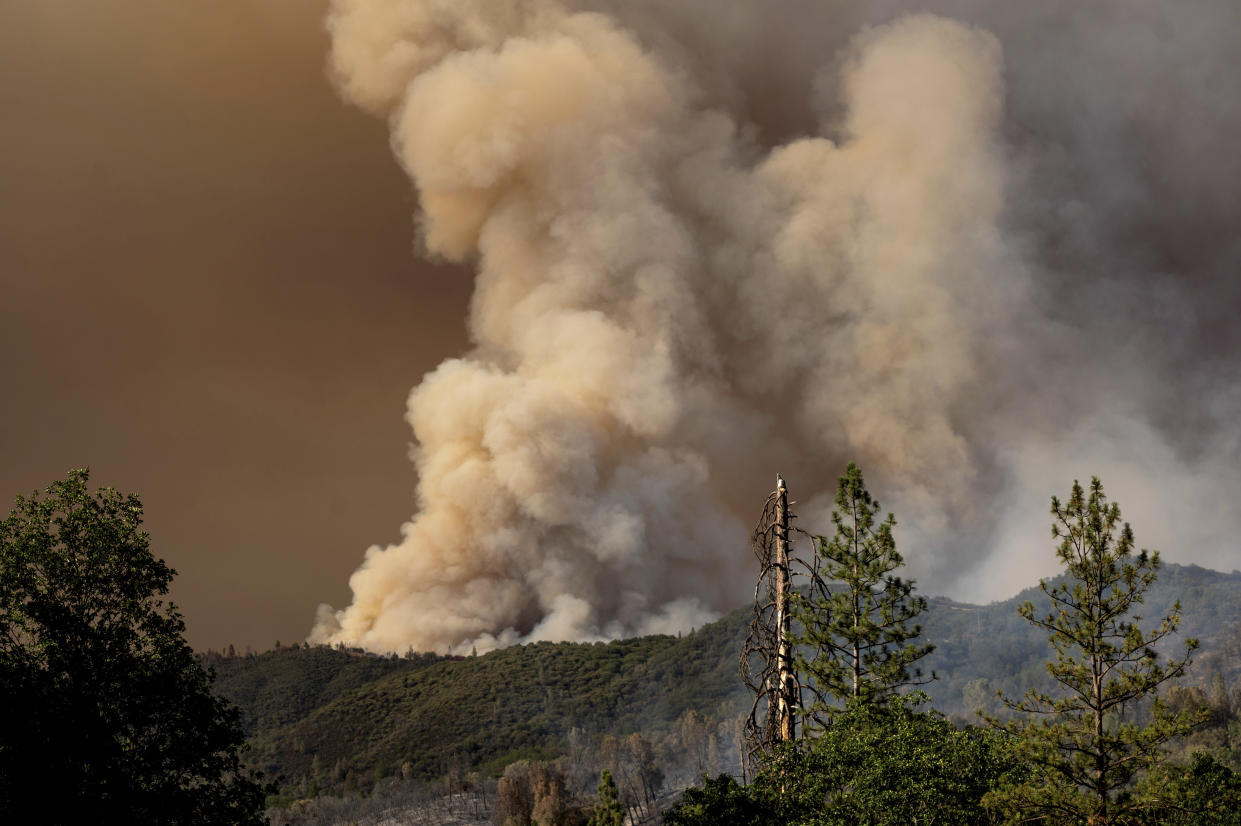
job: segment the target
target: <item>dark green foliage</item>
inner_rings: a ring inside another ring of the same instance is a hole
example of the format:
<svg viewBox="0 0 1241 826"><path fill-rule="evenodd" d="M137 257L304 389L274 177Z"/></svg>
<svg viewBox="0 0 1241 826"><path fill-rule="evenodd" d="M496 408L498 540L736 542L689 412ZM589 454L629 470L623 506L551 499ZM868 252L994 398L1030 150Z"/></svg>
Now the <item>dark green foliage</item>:
<svg viewBox="0 0 1241 826"><path fill-rule="evenodd" d="M775 814L766 804L755 797L749 788L739 785L734 778L726 774L721 774L714 778L704 777L702 788L688 788L681 799L663 815L663 826L782 826L786 821L778 820Z"/></svg>
<svg viewBox="0 0 1241 826"><path fill-rule="evenodd" d="M331 666L355 672L348 680L361 679L365 661L405 663L379 677L344 690L310 712L291 714L289 722L258 725L251 739L253 761L267 772L284 776L287 789L339 789L341 781L332 770L339 761L345 771L353 769L360 784L369 785L376 765L410 763L413 778L439 778L449 758L494 774L516 759L547 760L563 754L570 729L622 735L652 728L671 730L688 707L714 712L740 700L733 654L744 632L741 613L682 637L656 636L604 644L538 643L462 658L440 658L432 662L391 661L323 649L293 649L221 662L221 692L242 705L261 700L267 712L247 712L247 719L275 721L280 717L278 691L255 690L254 686L271 686L308 667L296 662L317 657L316 685L340 684L328 676ZM311 687L299 695L305 703L319 689Z"/></svg>
<svg viewBox="0 0 1241 826"><path fill-rule="evenodd" d="M989 730L957 729L940 714L916 710L926 695L891 697L886 705L854 702L836 716L831 727L811 743L786 744L749 787L740 787L728 776L705 781L703 788L688 790L680 804L665 816L665 824L676 826L748 826L752 824L779 824L783 826L900 826L923 823L969 826L991 822L980 801L996 783L1023 778L1023 769L1004 736Z"/></svg>
<svg viewBox="0 0 1241 826"><path fill-rule="evenodd" d="M922 629L912 622L926 610L926 600L913 595L914 584L891 574L903 564L892 533L896 518L890 514L876 525L881 506L867 491L860 469L851 462L839 481L832 518L836 530L833 538L816 537L819 562L818 580L833 589L812 588L809 594L796 596L792 614L803 630L795 639L798 647L798 670L817 694L805 711L813 718L823 721L843 706L845 700L880 703L902 686L924 682L914 664L933 650L933 645L913 643Z"/></svg>
<svg viewBox="0 0 1241 826"><path fill-rule="evenodd" d="M1193 709L1170 715L1157 697L1152 703L1150 720L1141 724L1126 716L1138 703L1152 699L1161 685L1184 674L1188 659L1161 662L1156 646L1174 633L1181 619L1179 602L1152 630L1142 630L1134 613L1157 578L1159 553L1134 552L1133 532L1127 523L1122 524L1119 506L1107 501L1098 478L1092 480L1089 497L1076 481L1066 504L1052 497L1053 537L1060 540L1056 555L1067 568L1067 578L1040 586L1050 602L1050 611L1041 615L1030 601L1019 608L1021 616L1046 632L1056 655L1046 666L1057 687L1054 693L1031 688L1020 699L1006 701L1012 710L1036 717L993 722L1019 737L1028 759L1047 770L1033 782L1014 785L996 792L992 803L1010 812L1057 818L1067 822L1090 819L1105 823L1124 822L1145 812L1153 802L1132 796L1132 782L1141 770L1156 767L1169 740L1188 733L1204 716ZM1195 639L1185 640L1187 653L1198 646Z"/></svg>
<svg viewBox="0 0 1241 826"><path fill-rule="evenodd" d="M246 657L223 657L210 652L202 658L215 672L214 689L244 709L242 723L248 735L295 723L322 706L349 692L394 672L409 672L441 660L437 657L421 657L417 659L382 657L318 646L304 649L287 647Z"/></svg>
<svg viewBox="0 0 1241 826"><path fill-rule="evenodd" d="M780 822L822 826L905 826L917 823L976 824L989 822L981 803L983 796L1003 778L1021 777L1022 769L1003 736L990 731L956 728L940 714L916 710L926 695L917 694L891 698L886 705L853 702L810 747L790 748L755 781L754 793L780 815Z"/></svg>
<svg viewBox="0 0 1241 826"><path fill-rule="evenodd" d="M622 826L625 815L619 796L619 792L611 773L608 769L603 769L597 791L597 800L588 826Z"/></svg>
<svg viewBox="0 0 1241 826"><path fill-rule="evenodd" d="M87 823L235 824L260 823L265 790L238 761L243 735L235 708L211 693L209 679L183 638L184 626L176 608L162 601L174 572L151 554L147 535L141 531L142 508L138 499L106 488L93 495L87 489L88 473L81 469L49 487L45 496L19 497L9 517L0 523L0 693L7 709L0 717L0 821L15 823Z"/></svg>

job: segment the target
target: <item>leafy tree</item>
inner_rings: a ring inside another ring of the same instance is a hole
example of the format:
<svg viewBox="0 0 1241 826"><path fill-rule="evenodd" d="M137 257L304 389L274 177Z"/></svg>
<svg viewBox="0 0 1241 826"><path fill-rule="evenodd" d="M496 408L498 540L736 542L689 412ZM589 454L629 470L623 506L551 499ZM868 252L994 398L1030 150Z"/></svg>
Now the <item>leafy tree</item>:
<svg viewBox="0 0 1241 826"><path fill-rule="evenodd" d="M1088 496L1076 481L1067 503L1052 497L1053 538L1061 540L1056 553L1068 575L1055 583L1041 582L1040 587L1051 600L1050 612L1040 615L1029 601L1018 608L1022 618L1047 631L1056 657L1046 665L1059 690L1055 695L1032 689L1018 699L1005 698L1010 709L1038 717L992 722L1019 736L1026 754L1043 769L1039 782L1018 784L996 792L991 803L1026 817L1040 817L1049 822L1125 823L1159 801L1133 796L1131 786L1136 774L1159 763L1163 744L1190 731L1203 717L1193 709L1172 715L1155 694L1163 683L1183 675L1197 640L1186 640L1186 658L1161 662L1155 646L1175 632L1180 620L1180 602L1151 630L1143 630L1133 613L1156 578L1160 562L1158 551L1134 553L1134 535L1128 523L1122 525L1120 507L1106 499L1100 480L1093 478ZM1151 721L1143 725L1123 716L1127 706L1152 697Z"/></svg>
<svg viewBox="0 0 1241 826"><path fill-rule="evenodd" d="M714 778L704 777L702 788L694 787L686 790L682 798L663 815L663 826L787 826L788 821L780 820L768 805L754 796L750 788L741 786L731 775L721 774Z"/></svg>
<svg viewBox="0 0 1241 826"><path fill-rule="evenodd" d="M588 826L622 826L625 816L624 810L619 800L619 791L609 769L603 769L597 791L598 797Z"/></svg>
<svg viewBox="0 0 1241 826"><path fill-rule="evenodd" d="M916 709L928 698L922 692L888 697L886 704L852 703L808 748L800 743L788 748L755 780L752 793L778 815L777 822L810 826L906 826L910 824L980 824L990 822L981 800L996 783L1024 777L1024 767L1012 752L1005 737L989 730L957 729L941 713Z"/></svg>
<svg viewBox="0 0 1241 826"><path fill-rule="evenodd" d="M261 824L266 788L242 767L239 756L243 739L237 711L210 691L210 679L183 638L184 625L176 607L161 600L175 572L150 553L148 535L141 531L142 506L138 499L109 489L88 493L88 471L78 470L47 488L44 496L18 497L13 512L0 523L0 693L7 707L0 719L0 821L17 823L110 822L177 824ZM54 797L46 793L49 782L57 789Z"/></svg>
<svg viewBox="0 0 1241 826"><path fill-rule="evenodd" d="M851 703L815 741L783 744L749 787L741 787L727 775L705 780L702 788L688 789L680 803L665 815L665 826L907 826L917 823L974 826L991 822L981 800L994 785L1023 779L1026 769L1013 753L1008 738L991 730L957 729L941 714L917 710L926 698L921 692L889 697L886 703Z"/></svg>
<svg viewBox="0 0 1241 826"><path fill-rule="evenodd" d="M903 563L892 533L896 520L891 513L879 524L875 523L882 506L867 492L860 468L851 462L839 480L832 520L836 528L833 538L815 537L817 564L810 596L795 596L793 614L803 629L798 638L798 670L809 678L816 698L805 710L813 720L837 713L842 701L881 703L901 687L926 682L913 664L933 650L933 645L914 643L922 629L912 621L927 609L925 599L913 595L914 583L892 575ZM832 588L832 582L843 583L844 588Z"/></svg>

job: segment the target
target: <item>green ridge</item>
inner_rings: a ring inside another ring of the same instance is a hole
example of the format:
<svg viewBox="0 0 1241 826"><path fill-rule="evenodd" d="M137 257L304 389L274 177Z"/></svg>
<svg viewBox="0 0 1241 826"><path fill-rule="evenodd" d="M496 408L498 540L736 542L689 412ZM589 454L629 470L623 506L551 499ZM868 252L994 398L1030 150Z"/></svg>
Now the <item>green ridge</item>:
<svg viewBox="0 0 1241 826"><path fill-rule="evenodd" d="M747 607L682 637L653 636L606 643L536 643L461 659L418 654L411 660L317 647L284 649L242 657L207 656L217 673L216 691L241 706L251 745L250 761L291 788L341 788L350 772L359 786L396 771L404 764L421 777L443 776L450 764L496 773L512 759L553 757L563 752L571 728L595 735L666 730L689 708L721 721L740 712L746 700L737 675L737 656L750 619ZM924 666L939 678L926 687L936 709L971 719L974 705L993 697L997 687L1012 691L1046 682L1047 642L1016 614L1016 606L1026 599L1038 600L1037 589L1028 589L1009 600L980 607L933 597L923 621L924 638L938 646ZM1141 613L1160 616L1179 598L1184 608L1183 634L1203 641L1190 679L1203 685L1218 671L1232 685L1241 674L1241 633L1241 574L1166 564Z"/></svg>

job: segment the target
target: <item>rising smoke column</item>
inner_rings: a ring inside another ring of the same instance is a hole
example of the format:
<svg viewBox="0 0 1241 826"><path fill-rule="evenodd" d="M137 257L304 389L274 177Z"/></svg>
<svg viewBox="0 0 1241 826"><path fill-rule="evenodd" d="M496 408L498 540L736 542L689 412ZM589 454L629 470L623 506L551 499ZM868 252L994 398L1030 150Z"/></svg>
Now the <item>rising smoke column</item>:
<svg viewBox="0 0 1241 826"><path fill-rule="evenodd" d="M330 21L333 71L346 98L391 120L394 149L418 192L420 240L429 254L470 264L478 271L469 327L475 349L431 372L411 394L408 411L419 477L418 508L396 545L368 550L343 611L322 607L310 639L384 650L481 648L539 639L595 639L687 628L739 603L753 573L737 509L760 500L775 469L830 498L831 479L852 458L903 519L903 548L916 573L942 585L983 560L1017 500L1041 519L1047 495L1064 486L1062 459L1089 457L1116 491L1109 469L1149 477L1152 461L1184 480L1199 470L1139 408L1150 382L1138 380L1143 353L1110 352L1099 366L1071 358L1075 347L1107 353L1093 327L1046 301L1046 285L1069 278L1040 245L1047 209L1036 170L1059 169L1047 156L1025 157L1003 141L1005 69L1001 43L984 28L931 15L896 16L871 27L826 4L789 2L826 49L791 43L787 62L752 47L764 4L490 2L486 0L334 0ZM1001 533L1001 559L1011 568L1021 538ZM1075 389L1084 384L1115 394L1118 403L1098 402ZM813 501L800 510L811 527L827 523ZM1048 409L1082 423L1065 429L1049 425ZM1152 447L1143 458L1126 453L1135 443ZM774 28L793 39L798 21ZM782 99L764 112L763 93Z"/></svg>
<svg viewBox="0 0 1241 826"><path fill-rule="evenodd" d="M975 345L977 298L997 270L1001 176L993 140L1000 110L999 47L986 33L932 17L910 18L859 36L841 70L849 106L843 141L807 137L766 153L693 82L604 15L533 3L498 14L491 3L341 2L333 11L334 63L349 98L392 116L395 149L419 192L424 244L433 255L478 262L470 328L477 350L436 370L410 395L409 418L417 443L419 510L395 546L371 549L351 581L354 603L341 612L322 611L313 639L388 650L544 639L586 639L688 627L735 603L749 576L743 526L720 496L736 466L759 465L762 454L831 456L847 444L915 491L937 482L949 506L970 475L970 447L950 421L945 404L969 378Z"/></svg>

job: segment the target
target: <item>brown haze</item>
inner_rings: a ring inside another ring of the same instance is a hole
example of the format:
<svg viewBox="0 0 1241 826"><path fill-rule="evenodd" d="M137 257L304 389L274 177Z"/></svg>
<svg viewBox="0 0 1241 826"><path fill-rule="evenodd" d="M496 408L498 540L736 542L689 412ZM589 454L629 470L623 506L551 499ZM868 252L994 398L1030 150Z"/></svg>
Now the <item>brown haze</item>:
<svg viewBox="0 0 1241 826"><path fill-rule="evenodd" d="M97 480L143 494L157 551L183 572L175 587L197 645L267 644L304 635L309 605L327 599L311 637L396 651L687 628L746 599L747 525L778 469L790 480L805 527L824 529L833 480L849 459L862 463L873 491L900 516L899 543L922 590L974 600L1005 596L1051 570L1045 502L1076 478L1100 474L1146 544L1174 561L1236 567L1241 259L1241 10L1230 0L1189 4L1150 0L1008 4L944 0L917 9L886 2L343 0L328 4L265 0L181 4L143 0L17 0L0 6L0 247L4 490L27 490L88 462ZM409 468L400 411L408 389L417 474ZM339 93L375 118L339 103L322 71L327 53Z"/></svg>
<svg viewBox="0 0 1241 826"><path fill-rule="evenodd" d="M190 640L201 647L300 641L318 601L347 599L346 580L366 542L392 538L412 506L415 477L406 458L409 435L400 415L411 382L462 346L470 274L421 264L412 253L411 197L387 148L383 125L340 104L324 72L326 4L256 0L168 3L161 0L16 0L0 4L0 371L0 490L4 499L45 486L73 466L91 465L93 482L138 492L145 501L154 550L180 571L172 595L186 613Z"/></svg>
<svg viewBox="0 0 1241 826"><path fill-rule="evenodd" d="M1172 559L1232 560L1238 474L1231 322L1214 301L1233 297L1235 190L1236 84L1238 9L1205 5L1184 22L1161 4L1042 5L1021 17L996 16L988 4L945 4L943 16L849 3L333 0L331 65L345 98L391 121L393 147L417 192L422 241L429 255L478 269L468 328L475 349L429 374L409 397L420 505L397 544L372 547L350 581L353 602L339 611L323 606L311 639L383 650L460 648L545 639L589 639L686 628L736 604L749 576L742 518L755 481L781 469L803 496L806 524L825 525L823 492L847 458L866 467L874 489L902 515L905 555L925 588L977 597L1002 595L1048 569L1042 503L1077 476L1099 473Z"/></svg>

